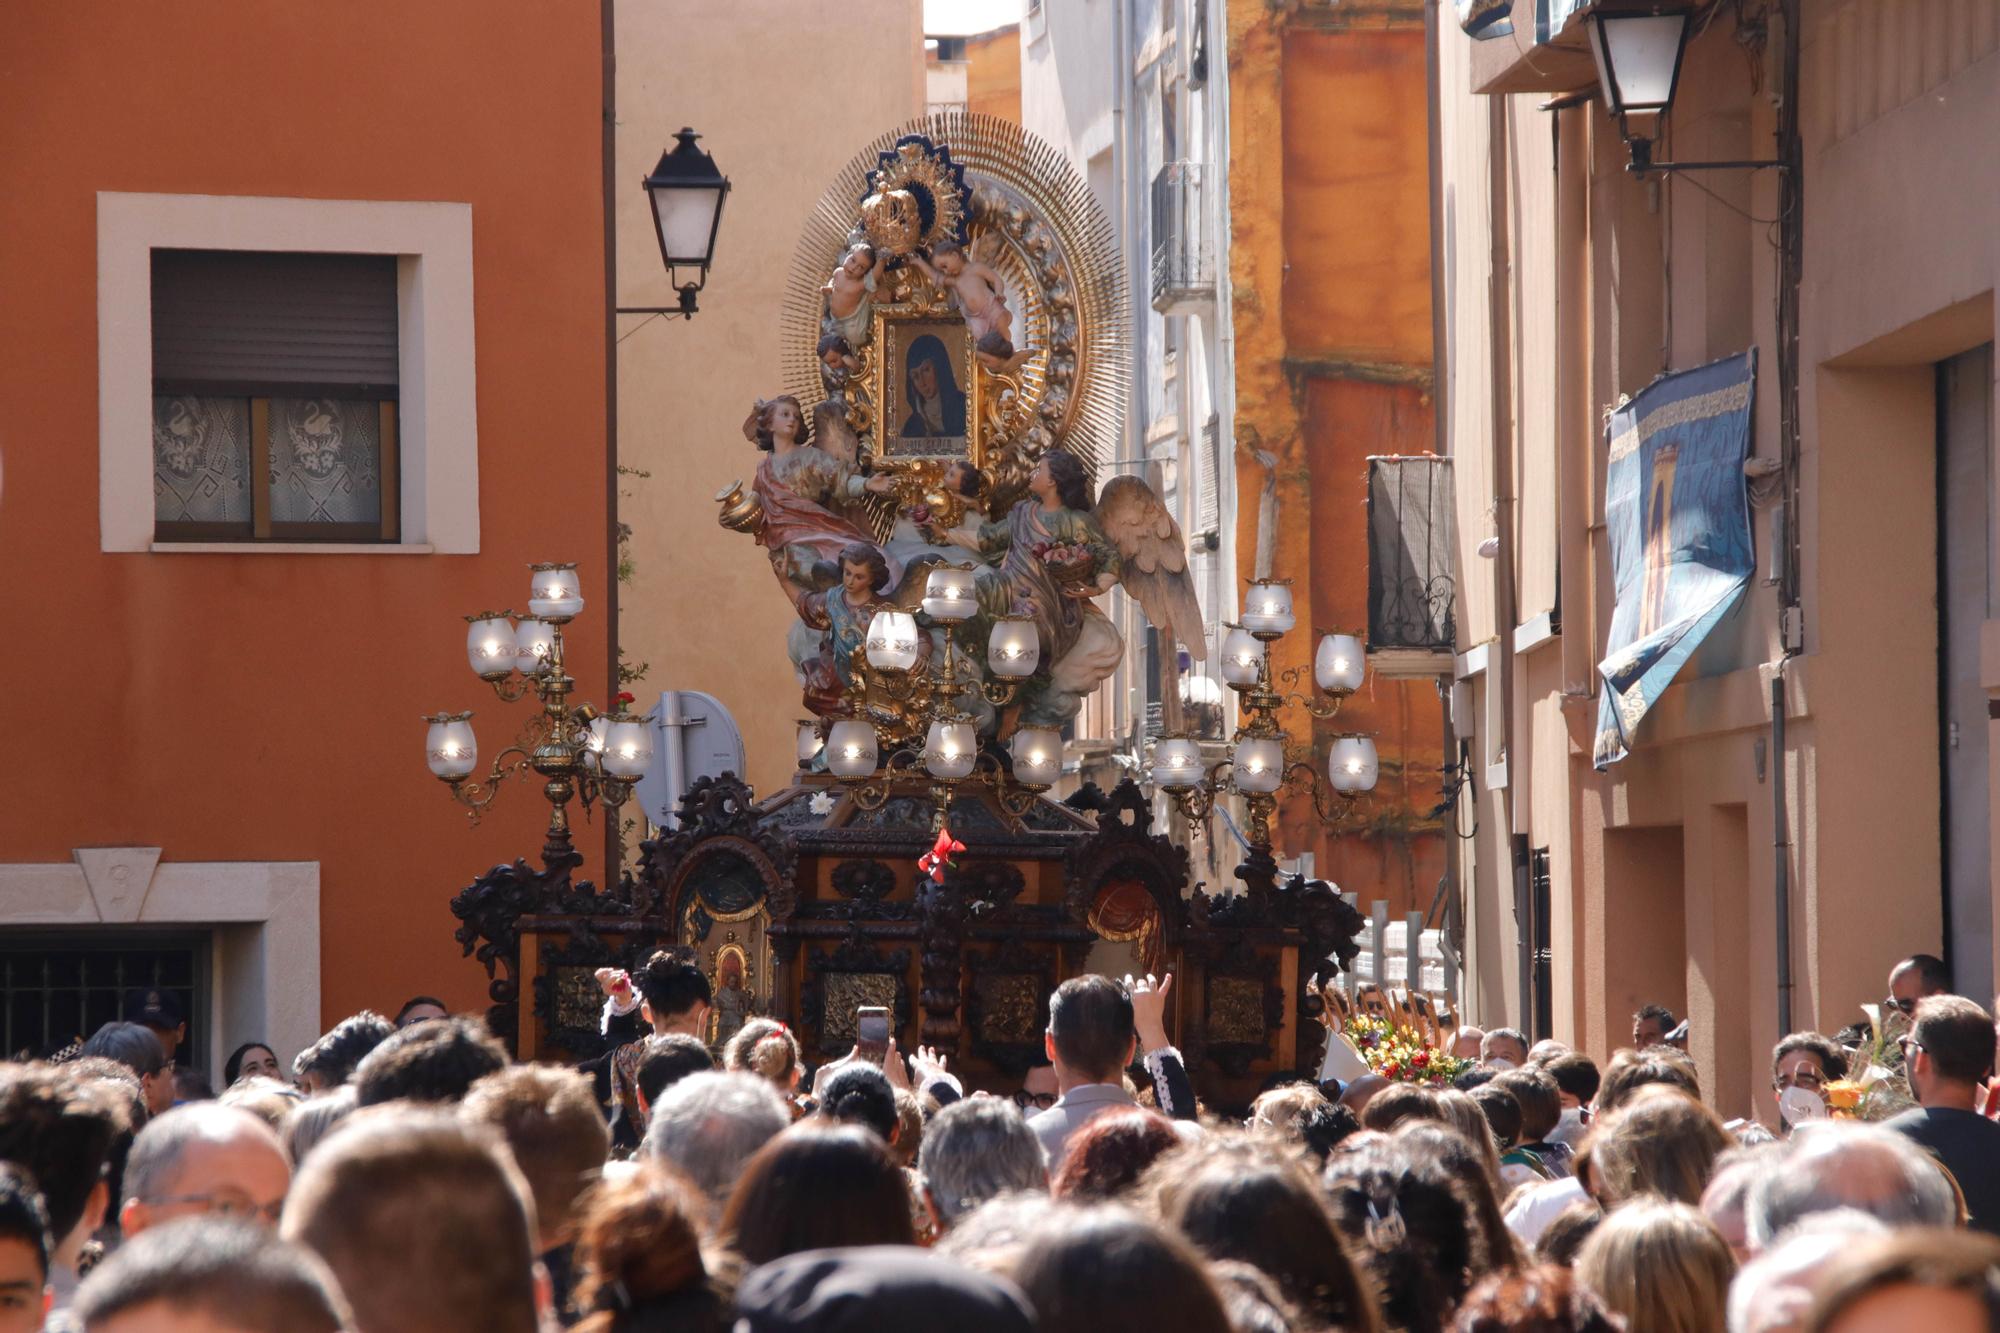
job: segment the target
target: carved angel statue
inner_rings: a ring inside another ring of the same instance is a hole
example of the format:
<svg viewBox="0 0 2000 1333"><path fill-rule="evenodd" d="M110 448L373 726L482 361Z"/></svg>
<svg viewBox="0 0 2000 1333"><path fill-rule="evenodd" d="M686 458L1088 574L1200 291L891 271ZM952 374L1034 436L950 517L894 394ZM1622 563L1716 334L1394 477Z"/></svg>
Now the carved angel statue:
<svg viewBox="0 0 2000 1333"><path fill-rule="evenodd" d="M973 551L984 563L975 575L981 612L959 628L959 642L980 661L994 620L1002 615L1030 616L1037 625L1044 667L1017 698L1020 725L1059 725L1076 715L1084 698L1115 670L1123 654L1122 636L1091 600L1119 584L1138 601L1153 625L1176 636L1198 660L1206 655L1201 614L1189 575L1183 535L1159 497L1138 477L1115 477L1094 501L1083 465L1070 453L1051 450L1028 478L1029 497L1016 503L1001 521L979 524L976 529L934 533L935 538Z"/></svg>
<svg viewBox="0 0 2000 1333"><path fill-rule="evenodd" d="M997 373L1008 373L1033 355L1032 349L1017 351L1012 341L1012 312L1007 303L1005 279L994 265L1001 242L997 233L988 232L973 241L968 251L951 242L940 242L927 255L920 251L910 257L932 283L948 292L964 318L982 365Z"/></svg>

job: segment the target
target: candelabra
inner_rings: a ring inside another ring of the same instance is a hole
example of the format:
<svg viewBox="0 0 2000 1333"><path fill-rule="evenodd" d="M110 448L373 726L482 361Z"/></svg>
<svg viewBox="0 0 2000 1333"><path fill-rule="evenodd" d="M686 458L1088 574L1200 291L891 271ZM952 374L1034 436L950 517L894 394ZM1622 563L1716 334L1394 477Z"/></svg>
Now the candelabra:
<svg viewBox="0 0 2000 1333"><path fill-rule="evenodd" d="M1356 635L1324 634L1316 650L1312 671L1317 698L1288 688L1303 681L1306 668L1292 667L1274 678L1270 646L1296 626L1288 580L1265 579L1251 583L1240 624L1231 625L1221 649L1221 669L1225 682L1239 693L1243 719L1232 737L1232 755L1205 770L1198 742L1185 734L1163 735L1155 746L1151 777L1188 820L1205 820L1219 797L1234 793L1244 798L1252 847L1268 855L1278 792L1286 787L1307 789L1323 822L1336 823L1345 813L1325 793L1329 786L1336 800L1350 802L1375 786L1380 764L1372 737L1345 733L1334 739L1325 780L1301 752L1288 751L1279 711L1294 705L1320 721L1332 719L1365 678L1365 651Z"/></svg>
<svg viewBox="0 0 2000 1333"><path fill-rule="evenodd" d="M509 610L468 615L467 656L472 669L505 702L516 702L532 692L541 705L515 743L497 753L482 780L472 780L480 760L470 712L427 714L426 758L431 772L446 783L475 825L507 780L530 770L545 779L541 792L552 807L543 856L552 867L573 858L567 805L579 798L586 814L595 801L615 810L626 802L636 781L649 768L654 746L651 721L625 712L632 696L620 692L608 714L587 703L570 704L575 682L565 672L563 628L584 609L574 564L534 564L527 616Z"/></svg>
<svg viewBox="0 0 2000 1333"><path fill-rule="evenodd" d="M928 652L928 636L912 613L890 608L874 613L863 643L850 656L851 699L858 715L834 719L823 733L818 719L799 722L797 756L802 769L823 756L827 770L844 782L863 809L879 809L899 783L928 775L935 810L933 829L942 828L956 785L970 779L991 782L1002 805L1019 817L1060 777L1064 741L1053 727L1021 727L1012 734L1008 765L980 747L975 720L961 705L975 695L997 709L1011 704L1040 664L1040 641L1030 616L997 616L988 635L985 676L960 673L955 630L978 613L974 567L944 565L929 572L921 605L926 618L943 627L943 654Z"/></svg>

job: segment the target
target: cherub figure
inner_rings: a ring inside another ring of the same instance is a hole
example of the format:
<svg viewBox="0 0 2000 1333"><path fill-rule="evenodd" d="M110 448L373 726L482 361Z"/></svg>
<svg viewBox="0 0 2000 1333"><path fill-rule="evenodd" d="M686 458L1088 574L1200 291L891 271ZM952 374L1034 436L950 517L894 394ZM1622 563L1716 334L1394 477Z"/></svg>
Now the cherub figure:
<svg viewBox="0 0 2000 1333"><path fill-rule="evenodd" d="M822 385L829 397L841 398L861 366L861 358L853 352L849 339L842 333L831 332L823 334L817 345Z"/></svg>
<svg viewBox="0 0 2000 1333"><path fill-rule="evenodd" d="M809 594L800 602L799 615L807 626L822 631L818 654L801 664L807 709L819 716L838 715L851 711L844 694L852 684L852 654L864 644L874 613L893 606L886 596L890 581L890 565L881 550L866 540L849 544L839 555L839 582L825 591Z"/></svg>
<svg viewBox="0 0 2000 1333"><path fill-rule="evenodd" d="M950 292L974 338L976 354L986 368L1003 374L1027 359L1031 352L1017 352L1011 340L1012 313L1006 302L1004 277L983 257L968 253L954 242L942 241L932 247L928 256L919 251L910 257L932 283Z"/></svg>
<svg viewBox="0 0 2000 1333"><path fill-rule="evenodd" d="M864 240L850 248L824 286L827 316L823 326L826 332L843 336L851 348L865 344L869 340L873 298L882 263L874 246Z"/></svg>

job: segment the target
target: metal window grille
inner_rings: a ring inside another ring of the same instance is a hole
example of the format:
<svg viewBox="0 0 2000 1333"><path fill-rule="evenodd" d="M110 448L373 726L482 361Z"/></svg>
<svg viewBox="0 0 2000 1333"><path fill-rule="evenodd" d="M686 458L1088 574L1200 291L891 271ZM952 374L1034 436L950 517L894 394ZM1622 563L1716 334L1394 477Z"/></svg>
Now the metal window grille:
<svg viewBox="0 0 2000 1333"><path fill-rule="evenodd" d="M1201 305L1213 298L1215 281L1213 252L1205 216L1206 165L1185 160L1164 164L1152 185L1151 268L1152 302L1155 310L1166 315Z"/></svg>
<svg viewBox="0 0 2000 1333"><path fill-rule="evenodd" d="M1369 540L1369 648L1404 648L1451 652L1455 648L1455 582L1453 574L1453 491L1450 459L1427 456L1369 458L1368 522Z"/></svg>
<svg viewBox="0 0 2000 1333"><path fill-rule="evenodd" d="M96 932L85 934L12 930L0 944L0 1050L10 1058L40 1058L88 1036L104 1024L122 1017L125 992L135 989L158 989L173 996L188 1019L188 1036L177 1053L176 1064L204 1068L208 1052L206 1022L210 941L204 933Z"/></svg>

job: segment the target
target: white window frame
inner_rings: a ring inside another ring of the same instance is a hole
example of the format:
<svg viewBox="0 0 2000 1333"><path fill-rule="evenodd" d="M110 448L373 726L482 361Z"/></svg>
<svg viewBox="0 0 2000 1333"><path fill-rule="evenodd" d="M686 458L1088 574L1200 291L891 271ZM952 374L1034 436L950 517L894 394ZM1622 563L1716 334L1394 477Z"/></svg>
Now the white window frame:
<svg viewBox="0 0 2000 1333"><path fill-rule="evenodd" d="M473 554L479 551L478 474L471 205L455 203L98 192L99 465L100 549L107 552L373 554ZM398 257L401 538L397 543L157 542L153 491L151 253L156 248L390 254Z"/></svg>
<svg viewBox="0 0 2000 1333"><path fill-rule="evenodd" d="M316 862L163 862L159 846L75 848L68 863L0 863L0 929L51 925L84 930L97 926L173 925L212 930L209 1029L217 1038L210 1043L210 1078L220 1087L221 1065L231 1042L254 1037L287 1056L304 1048L320 1036L320 865Z"/></svg>

